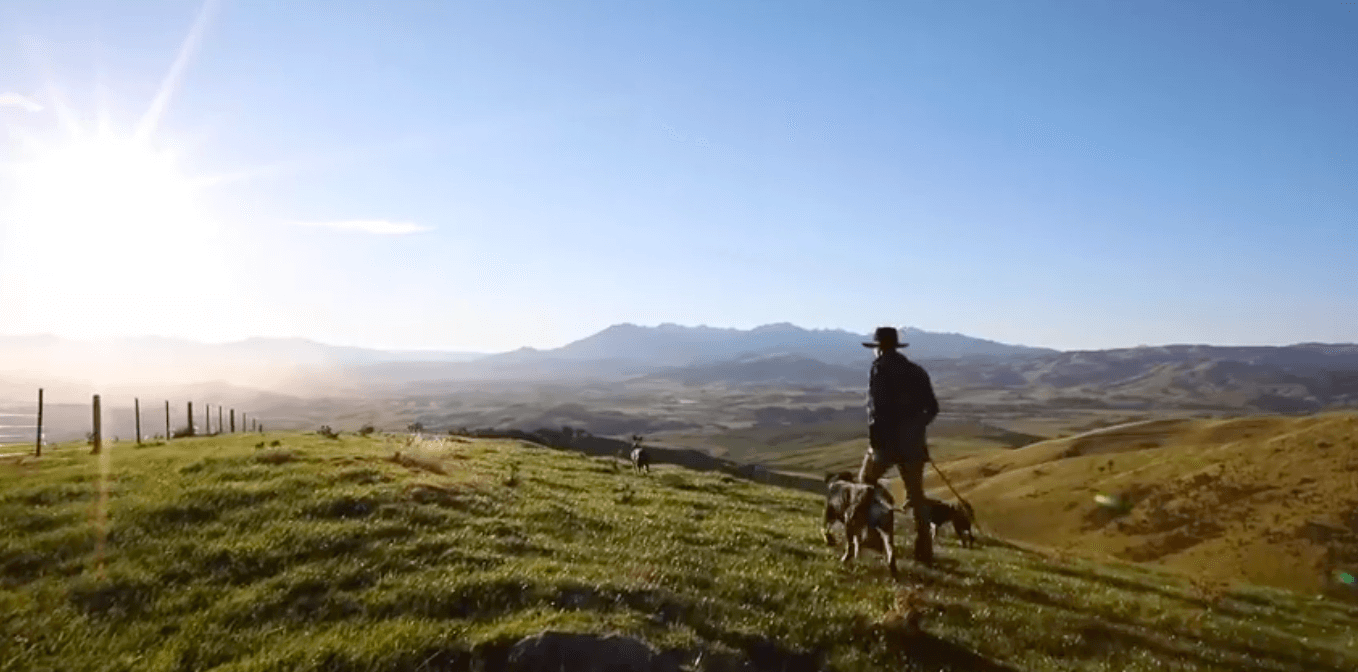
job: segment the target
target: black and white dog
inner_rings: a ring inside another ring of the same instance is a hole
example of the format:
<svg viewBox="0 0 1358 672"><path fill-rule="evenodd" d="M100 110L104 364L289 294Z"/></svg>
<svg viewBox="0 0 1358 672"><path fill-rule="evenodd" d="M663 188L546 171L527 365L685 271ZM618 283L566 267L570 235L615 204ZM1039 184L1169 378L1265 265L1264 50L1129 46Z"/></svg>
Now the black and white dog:
<svg viewBox="0 0 1358 672"><path fill-rule="evenodd" d="M643 437L639 435L632 435L633 442L630 456L635 472L639 474L644 470L648 475L650 472L650 458L648 453L641 445Z"/></svg>
<svg viewBox="0 0 1358 672"><path fill-rule="evenodd" d="M894 501L888 490L879 484L869 484L857 483L853 474L845 471L826 475L827 490L824 527L824 537L828 545L834 546L835 541L830 529L837 523L844 526L847 547L841 561L847 564L857 557L861 545L885 553L887 565L892 576L897 576L894 545Z"/></svg>
<svg viewBox="0 0 1358 672"><path fill-rule="evenodd" d="M974 546L975 542L971 520L973 515L969 505L964 503L959 506L954 506L941 501L929 499L927 503L929 508L929 515L931 527L931 533L935 538L939 527L951 523L958 538L964 548Z"/></svg>

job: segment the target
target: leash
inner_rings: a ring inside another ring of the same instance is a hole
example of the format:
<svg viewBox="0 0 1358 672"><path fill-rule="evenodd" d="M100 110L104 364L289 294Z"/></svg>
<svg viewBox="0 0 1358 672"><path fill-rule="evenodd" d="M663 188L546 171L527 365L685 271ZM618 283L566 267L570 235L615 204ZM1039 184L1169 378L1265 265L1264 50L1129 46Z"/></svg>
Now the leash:
<svg viewBox="0 0 1358 672"><path fill-rule="evenodd" d="M964 514L977 530L984 533L974 512L974 507L964 498L957 491L951 484L941 470L933 460L930 455L927 460L934 468L936 472L944 482L947 487L962 505L961 509ZM905 505L890 507L895 511L902 513L914 513Z"/></svg>

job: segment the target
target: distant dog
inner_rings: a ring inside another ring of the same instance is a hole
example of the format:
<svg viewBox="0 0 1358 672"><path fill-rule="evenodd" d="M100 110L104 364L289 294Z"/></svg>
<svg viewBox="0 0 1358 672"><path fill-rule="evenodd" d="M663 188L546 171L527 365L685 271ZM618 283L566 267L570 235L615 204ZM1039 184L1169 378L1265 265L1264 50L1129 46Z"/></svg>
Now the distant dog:
<svg viewBox="0 0 1358 672"><path fill-rule="evenodd" d="M963 547L972 547L975 543L971 520L974 515L968 505L964 503L959 506L954 506L941 501L929 499L928 503L932 537L936 537L938 527L951 523L956 534Z"/></svg>
<svg viewBox="0 0 1358 672"><path fill-rule="evenodd" d="M633 435L633 446L630 454L630 458L636 473L640 474L644 470L648 475L650 472L650 457L647 451L641 446L642 436Z"/></svg>
<svg viewBox="0 0 1358 672"><path fill-rule="evenodd" d="M824 535L827 545L835 544L830 528L838 522L844 526L847 548L840 560L847 564L857 557L861 546L866 546L885 553L887 565L892 576L897 576L894 545L894 502L888 490L879 484L866 484L854 482L854 475L848 472L826 474L827 492L824 527Z"/></svg>

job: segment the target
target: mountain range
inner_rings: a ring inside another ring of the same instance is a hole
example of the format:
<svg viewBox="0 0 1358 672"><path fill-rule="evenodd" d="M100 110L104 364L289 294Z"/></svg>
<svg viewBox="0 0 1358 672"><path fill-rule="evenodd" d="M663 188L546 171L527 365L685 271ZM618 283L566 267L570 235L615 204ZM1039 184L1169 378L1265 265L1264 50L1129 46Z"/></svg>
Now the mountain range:
<svg viewBox="0 0 1358 672"><path fill-rule="evenodd" d="M216 384L310 396L381 392L400 396L403 390L433 382L471 385L524 382L631 384L670 383L691 386L788 386L862 390L873 352L861 345L869 336L844 330L812 330L781 322L747 330L667 324L651 327L622 323L556 349L525 348L496 354L443 351L394 351L326 345L303 339L254 339L217 345L154 337L88 343L50 337L0 337L0 397L29 398L34 382L60 385L65 381L110 385ZM905 327L900 330L908 356L925 364L937 386L957 398L1136 407L1163 405L1254 408L1275 411L1299 411L1358 404L1358 344L1310 344L1247 347L1184 345L1065 352Z"/></svg>

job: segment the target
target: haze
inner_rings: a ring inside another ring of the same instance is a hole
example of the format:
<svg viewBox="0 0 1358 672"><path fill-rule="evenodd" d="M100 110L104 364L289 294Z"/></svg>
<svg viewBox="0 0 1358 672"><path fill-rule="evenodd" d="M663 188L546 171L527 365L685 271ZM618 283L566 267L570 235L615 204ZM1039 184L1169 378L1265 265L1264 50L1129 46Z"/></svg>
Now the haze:
<svg viewBox="0 0 1358 672"><path fill-rule="evenodd" d="M1346 3L1136 2L910 3L548 2L144 2L133 11L106 1L20 0L0 5L0 212L0 332L90 339L151 335L220 342L252 336L299 337L352 346L488 352L557 347L621 322L749 327L776 322L866 332L881 322L1043 347L1085 349L1169 343L1260 344L1358 341L1358 284L1352 281L1358 173L1357 13Z"/></svg>

